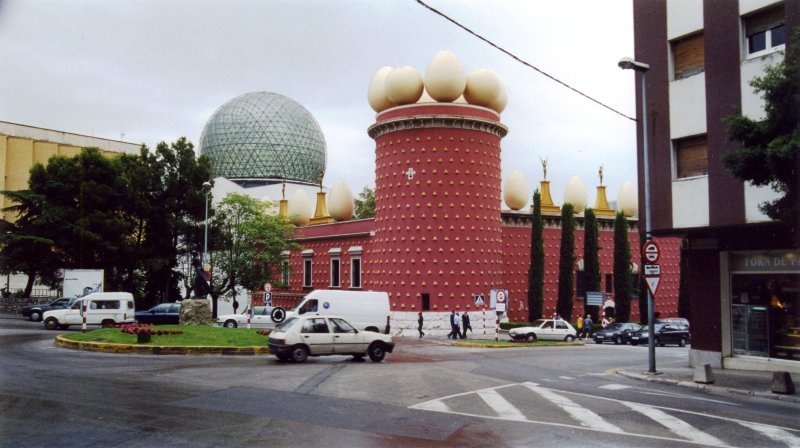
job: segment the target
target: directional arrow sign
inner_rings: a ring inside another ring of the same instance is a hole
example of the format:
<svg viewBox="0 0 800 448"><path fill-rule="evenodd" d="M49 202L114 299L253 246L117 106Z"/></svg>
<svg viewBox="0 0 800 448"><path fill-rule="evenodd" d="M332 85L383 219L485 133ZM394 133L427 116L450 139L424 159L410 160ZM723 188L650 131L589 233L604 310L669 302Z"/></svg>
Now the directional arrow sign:
<svg viewBox="0 0 800 448"><path fill-rule="evenodd" d="M656 295L656 291L661 277L655 276L651 277L645 277L646 282L651 294L654 296Z"/></svg>

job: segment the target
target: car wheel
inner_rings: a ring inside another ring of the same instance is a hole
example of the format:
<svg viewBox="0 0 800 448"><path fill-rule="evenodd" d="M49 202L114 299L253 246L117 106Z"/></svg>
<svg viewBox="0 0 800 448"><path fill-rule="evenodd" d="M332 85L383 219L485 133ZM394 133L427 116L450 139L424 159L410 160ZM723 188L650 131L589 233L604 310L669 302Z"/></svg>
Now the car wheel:
<svg viewBox="0 0 800 448"><path fill-rule="evenodd" d="M37 322L41 321L42 319L42 312L38 310L33 310L31 313L30 318L29 316L30 321Z"/></svg>
<svg viewBox="0 0 800 448"><path fill-rule="evenodd" d="M663 347L666 345L664 344L659 342L659 338L656 337L654 340L654 344L660 346L658 347Z"/></svg>
<svg viewBox="0 0 800 448"><path fill-rule="evenodd" d="M284 362L289 360L289 355L285 354L277 354L276 357L277 357L279 361L283 361Z"/></svg>
<svg viewBox="0 0 800 448"><path fill-rule="evenodd" d="M110 328L114 326L115 324L116 323L112 320L103 320L101 324L102 328Z"/></svg>
<svg viewBox="0 0 800 448"><path fill-rule="evenodd" d="M532 333L530 333L526 335L526 340L529 342L535 342L537 341L537 337L536 334Z"/></svg>
<svg viewBox="0 0 800 448"><path fill-rule="evenodd" d="M564 342L571 342L575 340L575 337L571 335L567 335L564 340L566 341Z"/></svg>
<svg viewBox="0 0 800 448"><path fill-rule="evenodd" d="M234 320L228 320L224 323L224 327L229 328L237 328L237 322Z"/></svg>
<svg viewBox="0 0 800 448"><path fill-rule="evenodd" d="M679 341L679 346L681 347L685 347L686 345L686 338L682 337L681 338Z"/></svg>
<svg viewBox="0 0 800 448"><path fill-rule="evenodd" d="M292 348L290 355L291 360L297 363L301 363L305 362L309 354L308 349L303 346L296 346Z"/></svg>
<svg viewBox="0 0 800 448"><path fill-rule="evenodd" d="M368 349L368 354L370 358L373 362L381 362L385 358L386 352L385 348L382 343L378 342L373 342Z"/></svg>
<svg viewBox="0 0 800 448"><path fill-rule="evenodd" d="M49 330L55 330L59 328L59 324L57 320L57 319L51 317L47 319L44 323L45 327Z"/></svg>
<svg viewBox="0 0 800 448"><path fill-rule="evenodd" d="M622 339L621 336L617 336L614 340L614 344L617 345L621 344L622 343Z"/></svg>

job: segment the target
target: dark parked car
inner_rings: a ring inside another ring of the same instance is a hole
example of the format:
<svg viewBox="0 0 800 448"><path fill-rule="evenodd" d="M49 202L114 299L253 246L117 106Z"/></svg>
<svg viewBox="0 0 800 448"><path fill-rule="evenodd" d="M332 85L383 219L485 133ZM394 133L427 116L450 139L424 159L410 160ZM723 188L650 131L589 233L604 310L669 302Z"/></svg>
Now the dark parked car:
<svg viewBox="0 0 800 448"><path fill-rule="evenodd" d="M690 324L688 320L684 318L676 317L672 317L674 318L665 318L657 319L656 318L655 323L669 324L681 324L686 326L690 331Z"/></svg>
<svg viewBox="0 0 800 448"><path fill-rule="evenodd" d="M24 317L28 317L32 321L37 322L41 321L45 311L67 308L74 299L72 298L59 298L48 304L36 304L22 307L21 313Z"/></svg>
<svg viewBox="0 0 800 448"><path fill-rule="evenodd" d="M676 344L683 347L690 342L690 334L689 329L686 325L680 324L668 324L654 323L655 335L655 344L659 346L663 346L667 344ZM649 340L649 332L647 327L643 327L640 331L633 333L630 340L632 345L644 344L648 344Z"/></svg>
<svg viewBox="0 0 800 448"><path fill-rule="evenodd" d="M180 303L163 303L153 307L146 311L140 311L136 312L135 316L138 323L155 324L179 324Z"/></svg>
<svg viewBox="0 0 800 448"><path fill-rule="evenodd" d="M629 343L631 335L635 332L639 331L643 328L639 324L633 323L617 323L615 322L600 330L594 333L593 340L598 344L605 342L612 342L615 344L625 344Z"/></svg>

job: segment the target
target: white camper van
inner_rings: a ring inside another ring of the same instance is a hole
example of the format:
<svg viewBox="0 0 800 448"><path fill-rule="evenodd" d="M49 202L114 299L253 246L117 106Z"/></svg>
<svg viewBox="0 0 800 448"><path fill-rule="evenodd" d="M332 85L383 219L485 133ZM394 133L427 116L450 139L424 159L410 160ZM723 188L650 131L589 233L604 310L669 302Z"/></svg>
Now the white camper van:
<svg viewBox="0 0 800 448"><path fill-rule="evenodd" d="M83 308L86 304L86 325L99 325L107 327L120 323L136 323L133 294L124 292L96 292L74 300L70 307L44 312L43 319L45 327L50 330L61 329L66 329L71 325L81 325L83 321Z"/></svg>
<svg viewBox="0 0 800 448"><path fill-rule="evenodd" d="M309 313L323 315L333 315L342 317L359 330L379 332L388 332L390 310L388 293L384 292L364 291L314 290L307 295L294 308L287 310L280 307L274 308L271 315L273 322L280 323L288 317Z"/></svg>

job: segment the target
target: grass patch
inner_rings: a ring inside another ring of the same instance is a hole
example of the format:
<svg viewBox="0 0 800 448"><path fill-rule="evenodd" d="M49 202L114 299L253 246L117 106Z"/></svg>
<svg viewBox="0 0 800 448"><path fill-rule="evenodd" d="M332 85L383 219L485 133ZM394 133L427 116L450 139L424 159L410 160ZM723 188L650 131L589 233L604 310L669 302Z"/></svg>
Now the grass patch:
<svg viewBox="0 0 800 448"><path fill-rule="evenodd" d="M269 337L258 334L259 329L233 328L226 328L210 326L201 326L162 325L155 327L162 329L174 329L181 330L183 334L165 335L153 335L149 343L137 344L137 334L123 334L119 328L100 329L84 333L69 333L62 335L64 339L81 342L97 342L115 344L147 345L158 346L212 346L235 347L267 346Z"/></svg>

